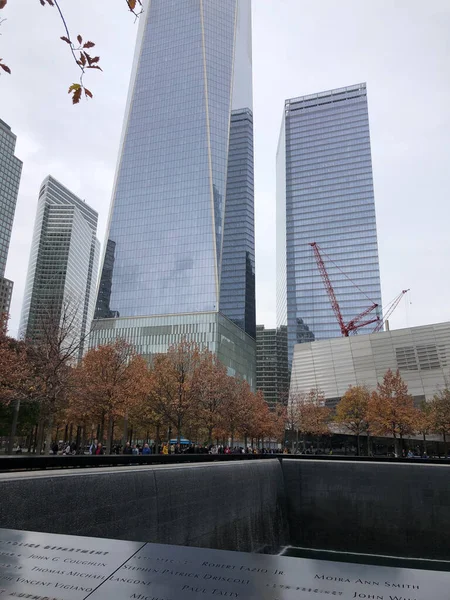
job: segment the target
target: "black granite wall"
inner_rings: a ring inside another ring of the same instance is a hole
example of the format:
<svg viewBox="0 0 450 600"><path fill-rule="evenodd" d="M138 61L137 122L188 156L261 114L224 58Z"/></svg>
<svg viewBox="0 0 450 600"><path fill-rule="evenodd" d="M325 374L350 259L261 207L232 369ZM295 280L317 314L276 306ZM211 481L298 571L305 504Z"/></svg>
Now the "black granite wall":
<svg viewBox="0 0 450 600"><path fill-rule="evenodd" d="M280 545L288 544L288 539L282 471L278 459L272 460L174 466L145 466L104 469L86 469L68 472L17 473L0 476L0 527L5 528L172 544L244 551L277 551Z"/></svg>
<svg viewBox="0 0 450 600"><path fill-rule="evenodd" d="M442 465L352 462L284 460L283 467L291 540L291 544L297 546L354 552L450 560L450 466Z"/></svg>
<svg viewBox="0 0 450 600"><path fill-rule="evenodd" d="M19 473L0 475L0 528L7 528L245 551L277 551L280 546L287 545L354 552L450 560L450 466L440 465L307 460L269 460L190 464L175 466L143 466L100 469L95 468L61 472Z"/></svg>

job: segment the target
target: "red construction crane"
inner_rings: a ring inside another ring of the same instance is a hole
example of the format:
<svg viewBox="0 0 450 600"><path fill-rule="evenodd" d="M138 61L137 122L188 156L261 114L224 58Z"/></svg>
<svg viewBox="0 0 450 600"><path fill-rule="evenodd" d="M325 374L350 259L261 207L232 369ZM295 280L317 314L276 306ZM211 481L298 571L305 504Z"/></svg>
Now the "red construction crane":
<svg viewBox="0 0 450 600"><path fill-rule="evenodd" d="M368 320L362 320L375 310L377 309L379 305L374 303L360 314L345 324L334 290L329 277L317 243L315 242L309 244L313 249L317 264L330 300L331 305L340 327L341 332L343 336L348 337L351 332L356 332L358 329L373 323L381 324L382 327L383 322L377 314L376 318L372 315Z"/></svg>
<svg viewBox="0 0 450 600"><path fill-rule="evenodd" d="M398 296L392 300L390 304L383 312L384 316L384 320L380 320L380 322L376 326L373 332L377 332L381 330L384 324L389 318L400 302L403 296L410 290L408 289L406 290L402 290Z"/></svg>

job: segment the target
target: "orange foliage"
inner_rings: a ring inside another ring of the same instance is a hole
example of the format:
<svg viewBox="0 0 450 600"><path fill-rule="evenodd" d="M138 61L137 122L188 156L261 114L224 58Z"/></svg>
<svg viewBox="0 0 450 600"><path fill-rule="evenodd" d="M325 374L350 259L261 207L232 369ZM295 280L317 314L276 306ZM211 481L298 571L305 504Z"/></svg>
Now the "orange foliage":
<svg viewBox="0 0 450 600"><path fill-rule="evenodd" d="M367 414L371 432L377 435L392 435L395 439L403 437L414 432L416 413L412 396L408 393L408 389L406 384L401 377L399 371L394 373L389 369L386 373L381 384L377 384L377 390L373 392L369 401Z"/></svg>

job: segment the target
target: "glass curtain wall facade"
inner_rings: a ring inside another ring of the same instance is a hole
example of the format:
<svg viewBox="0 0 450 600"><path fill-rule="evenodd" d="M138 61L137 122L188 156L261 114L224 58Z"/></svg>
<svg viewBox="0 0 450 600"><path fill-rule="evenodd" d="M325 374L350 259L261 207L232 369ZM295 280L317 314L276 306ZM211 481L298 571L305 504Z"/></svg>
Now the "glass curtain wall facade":
<svg viewBox="0 0 450 600"><path fill-rule="evenodd" d="M0 310L5 313L9 312L13 286L12 282L4 277L10 242L11 234L15 212L22 170L22 162L14 155L16 142L16 136L12 133L11 129L5 122L0 119Z"/></svg>
<svg viewBox="0 0 450 600"><path fill-rule="evenodd" d="M277 159L277 322L288 326L289 363L291 363L294 344L342 336L335 317L311 248L309 243L317 242L322 251L324 262L346 323L374 303L381 307L381 293L366 84L357 85L302 97L286 101ZM358 330L359 334L373 332L374 324Z"/></svg>
<svg viewBox="0 0 450 600"><path fill-rule="evenodd" d="M265 329L264 325L257 325L256 330L256 350L257 354L256 371L256 388L264 393L264 397L270 408L275 408L278 403L287 403L289 387L289 375L287 351L287 327L285 326L275 329Z"/></svg>
<svg viewBox="0 0 450 600"><path fill-rule="evenodd" d="M231 116L227 182L224 233L222 257L220 300L220 311L254 339L256 335L255 267L254 244L254 183L253 160L253 116L249 108L232 112Z"/></svg>
<svg viewBox="0 0 450 600"><path fill-rule="evenodd" d="M94 312L100 244L96 238L97 220L98 216L95 211L56 180L49 176L44 181L40 190L25 291L20 328L21 334L32 342L38 343L42 337L42 329L47 319L60 320L66 313L74 323L69 338L71 343L79 338L81 342L79 356L83 353L85 337L88 333Z"/></svg>
<svg viewBox="0 0 450 600"><path fill-rule="evenodd" d="M144 3L144 12L141 16L115 181L95 314L97 319L141 317L219 312L220 310L240 328L254 337L254 254L253 225L253 155L251 23L251 1L246 0L152 0ZM245 215L247 222L237 227L237 215ZM231 199L227 210L227 194Z"/></svg>

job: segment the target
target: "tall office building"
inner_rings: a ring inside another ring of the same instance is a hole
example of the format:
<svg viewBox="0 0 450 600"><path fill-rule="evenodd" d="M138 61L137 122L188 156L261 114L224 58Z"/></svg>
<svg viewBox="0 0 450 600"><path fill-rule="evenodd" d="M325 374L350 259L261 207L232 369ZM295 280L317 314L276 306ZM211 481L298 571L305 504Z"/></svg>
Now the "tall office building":
<svg viewBox="0 0 450 600"><path fill-rule="evenodd" d="M143 356L166 351L169 345L188 337L216 352L231 372L245 377L255 385L255 340L253 185L252 61L251 48L251 0L152 0L145 3L140 23L114 187L96 310L97 321L92 344L100 344L121 335L132 342Z"/></svg>
<svg viewBox="0 0 450 600"><path fill-rule="evenodd" d="M94 314L100 244L96 237L98 215L93 209L49 175L43 182L40 190L24 297L20 328L21 334L32 342L37 343L42 339L42 331L47 319L58 320L68 316L72 323L69 338L70 343L80 341L80 358L86 345L85 342Z"/></svg>
<svg viewBox="0 0 450 600"><path fill-rule="evenodd" d="M289 375L287 349L287 327L283 326L275 329L266 329L264 325L257 325L256 330L257 367L256 374L256 388L264 393L264 397L270 408L275 408L278 403L287 403L289 386Z"/></svg>
<svg viewBox="0 0 450 600"><path fill-rule="evenodd" d="M11 129L5 122L0 119L0 313L9 313L11 299L13 286L13 282L4 277L13 223L17 200L22 168L22 162L14 155L16 140L16 136L12 133Z"/></svg>
<svg viewBox="0 0 450 600"><path fill-rule="evenodd" d="M324 261L345 321L349 321L375 302L381 307L381 294L366 85L358 85L306 96L286 101L277 154L277 323L288 327L289 364L291 364L294 344L342 336L318 268L310 243L317 242L323 253ZM373 325L360 329L358 333L371 333Z"/></svg>

